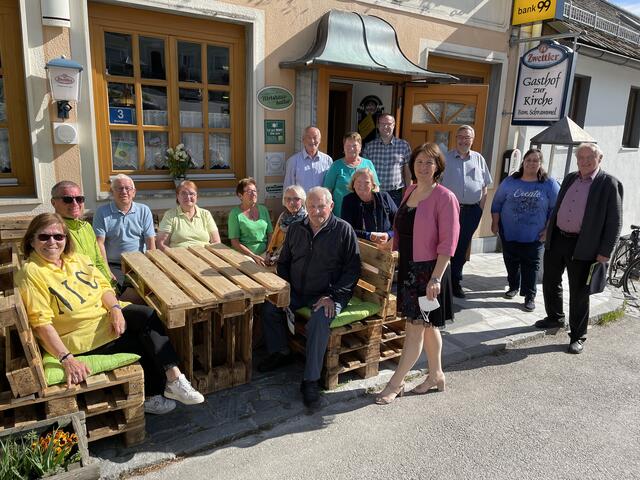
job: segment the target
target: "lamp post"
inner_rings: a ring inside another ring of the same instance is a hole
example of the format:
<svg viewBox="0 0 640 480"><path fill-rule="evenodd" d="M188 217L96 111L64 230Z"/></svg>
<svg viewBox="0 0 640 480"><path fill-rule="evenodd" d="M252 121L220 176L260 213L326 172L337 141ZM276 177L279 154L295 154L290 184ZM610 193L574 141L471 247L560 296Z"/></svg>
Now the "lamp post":
<svg viewBox="0 0 640 480"><path fill-rule="evenodd" d="M69 118L69 112L72 108L69 102L72 101L79 102L80 92L81 73L84 67L77 62L67 59L64 56L47 62L46 67L50 84L50 91L53 100L57 102L58 108L58 118L63 119Z"/></svg>

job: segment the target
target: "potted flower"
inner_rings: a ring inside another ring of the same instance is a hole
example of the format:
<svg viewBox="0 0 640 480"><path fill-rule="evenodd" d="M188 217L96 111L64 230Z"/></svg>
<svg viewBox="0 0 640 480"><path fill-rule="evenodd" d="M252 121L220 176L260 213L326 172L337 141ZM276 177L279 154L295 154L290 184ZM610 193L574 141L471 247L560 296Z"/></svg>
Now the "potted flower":
<svg viewBox="0 0 640 480"><path fill-rule="evenodd" d="M175 148L168 148L166 151L166 163L170 174L173 179L176 186L186 178L186 171L191 168L195 168L189 152L185 149L184 144L180 143Z"/></svg>

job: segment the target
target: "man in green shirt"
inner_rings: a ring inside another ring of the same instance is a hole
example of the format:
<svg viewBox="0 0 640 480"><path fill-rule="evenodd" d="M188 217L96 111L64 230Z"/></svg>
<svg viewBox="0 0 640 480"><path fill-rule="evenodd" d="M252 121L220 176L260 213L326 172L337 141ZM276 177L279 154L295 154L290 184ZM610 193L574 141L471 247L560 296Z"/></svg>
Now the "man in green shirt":
<svg viewBox="0 0 640 480"><path fill-rule="evenodd" d="M85 198L80 187L75 183L71 181L62 181L54 185L51 191L51 201L56 213L60 215L64 220L69 230L70 235L73 240L76 251L88 256L93 263L109 282L114 278L102 256L91 224L81 219L84 213L84 204Z"/></svg>

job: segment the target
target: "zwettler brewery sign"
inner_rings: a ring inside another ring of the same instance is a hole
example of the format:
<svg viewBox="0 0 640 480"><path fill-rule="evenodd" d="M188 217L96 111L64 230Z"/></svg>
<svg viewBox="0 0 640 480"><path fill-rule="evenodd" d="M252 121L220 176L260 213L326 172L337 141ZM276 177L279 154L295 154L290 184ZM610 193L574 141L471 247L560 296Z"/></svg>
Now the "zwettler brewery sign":
<svg viewBox="0 0 640 480"><path fill-rule="evenodd" d="M566 108L568 91L573 78L574 52L569 48L554 41L549 42L543 41L536 47L526 52L521 58L516 89L512 121L512 125L548 125L563 118Z"/></svg>

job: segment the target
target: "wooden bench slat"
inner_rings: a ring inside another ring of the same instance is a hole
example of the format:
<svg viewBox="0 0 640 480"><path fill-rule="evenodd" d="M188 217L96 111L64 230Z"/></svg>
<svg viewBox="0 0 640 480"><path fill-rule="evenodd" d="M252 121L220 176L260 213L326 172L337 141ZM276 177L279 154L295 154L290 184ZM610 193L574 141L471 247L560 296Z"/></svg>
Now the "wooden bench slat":
<svg viewBox="0 0 640 480"><path fill-rule="evenodd" d="M237 251L223 244L218 243L213 245L207 245L206 248L245 274L249 276L272 292L284 291L289 289L288 283L274 273L269 271L253 262Z"/></svg>
<svg viewBox="0 0 640 480"><path fill-rule="evenodd" d="M215 304L220 301L219 297L214 293L206 288L185 271L176 263L162 251L156 249L147 252L147 256L161 269L178 285L187 293L191 296L193 300L201 305L206 305Z"/></svg>
<svg viewBox="0 0 640 480"><path fill-rule="evenodd" d="M252 297L258 297L261 302L266 294L266 289L260 284L238 270L215 255L204 247L189 247L189 250L213 267L220 273L245 291L251 294Z"/></svg>
<svg viewBox="0 0 640 480"><path fill-rule="evenodd" d="M167 248L165 252L175 261L198 278L204 284L222 299L226 300L236 298L245 298L245 294L241 288L234 284L219 273L203 260L199 258L185 248Z"/></svg>
<svg viewBox="0 0 640 480"><path fill-rule="evenodd" d="M141 252L128 252L122 254L122 258L128 267L136 272L145 282L149 289L154 292L168 309L176 309L188 307L192 305L193 301L177 287L166 274Z"/></svg>
<svg viewBox="0 0 640 480"><path fill-rule="evenodd" d="M359 242L361 261L368 264L375 266L383 271L388 272L393 270L397 261L397 252L392 252L387 250L383 250L368 242L361 240Z"/></svg>

